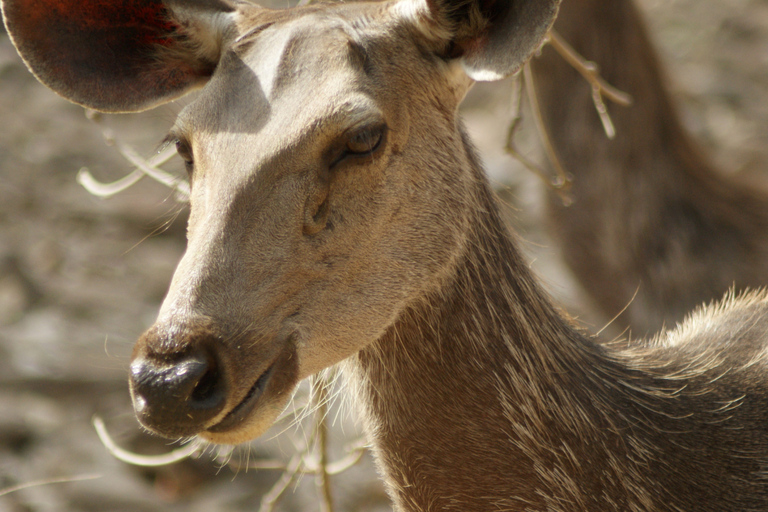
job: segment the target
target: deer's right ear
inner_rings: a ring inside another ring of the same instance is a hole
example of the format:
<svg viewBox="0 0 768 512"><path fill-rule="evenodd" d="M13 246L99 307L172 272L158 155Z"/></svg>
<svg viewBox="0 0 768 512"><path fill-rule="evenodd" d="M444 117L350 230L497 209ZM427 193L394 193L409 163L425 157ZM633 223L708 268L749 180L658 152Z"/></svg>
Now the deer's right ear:
<svg viewBox="0 0 768 512"><path fill-rule="evenodd" d="M449 49L449 55L460 59L464 69L469 77L477 81L496 80L515 73L541 45L557 14L560 0L400 0L394 7L401 15L415 25L426 37L442 40Z"/></svg>
<svg viewBox="0 0 768 512"><path fill-rule="evenodd" d="M40 81L70 101L104 112L133 112L147 109L173 99L206 82L217 65L224 39L234 27L234 6L225 0L1 0L4 23L19 53L29 68Z"/></svg>

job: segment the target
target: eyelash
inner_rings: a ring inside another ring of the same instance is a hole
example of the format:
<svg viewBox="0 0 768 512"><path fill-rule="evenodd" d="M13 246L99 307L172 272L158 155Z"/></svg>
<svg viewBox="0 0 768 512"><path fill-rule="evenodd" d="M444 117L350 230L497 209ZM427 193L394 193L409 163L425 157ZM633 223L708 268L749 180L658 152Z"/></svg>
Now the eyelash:
<svg viewBox="0 0 768 512"><path fill-rule="evenodd" d="M386 125L378 125L370 126L358 131L348 138L341 152L331 163L331 168L337 165L349 157L357 158L370 156L380 148L385 137L386 129ZM349 144L358 145L358 147L351 148Z"/></svg>
<svg viewBox="0 0 768 512"><path fill-rule="evenodd" d="M186 170L190 176L194 166L194 161L191 149L187 143L179 139L175 139L173 142L175 145L177 152L184 162Z"/></svg>

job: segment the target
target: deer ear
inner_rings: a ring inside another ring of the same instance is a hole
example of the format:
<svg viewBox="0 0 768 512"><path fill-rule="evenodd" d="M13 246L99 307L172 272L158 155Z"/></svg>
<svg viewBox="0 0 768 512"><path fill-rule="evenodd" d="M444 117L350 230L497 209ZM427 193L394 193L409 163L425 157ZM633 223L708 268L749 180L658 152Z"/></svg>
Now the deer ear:
<svg viewBox="0 0 768 512"><path fill-rule="evenodd" d="M546 34L556 18L560 0L400 0L397 5L399 12L411 18L423 33L449 39L445 42L450 43L450 55L459 57L468 76L477 81L488 81L497 80L515 73L541 45Z"/></svg>
<svg viewBox="0 0 768 512"><path fill-rule="evenodd" d="M234 23L232 14L236 9L226 0L1 0L4 23L19 53L33 74L43 83L70 101L104 112L133 112L147 109L173 99L206 82L217 65L224 38Z"/></svg>

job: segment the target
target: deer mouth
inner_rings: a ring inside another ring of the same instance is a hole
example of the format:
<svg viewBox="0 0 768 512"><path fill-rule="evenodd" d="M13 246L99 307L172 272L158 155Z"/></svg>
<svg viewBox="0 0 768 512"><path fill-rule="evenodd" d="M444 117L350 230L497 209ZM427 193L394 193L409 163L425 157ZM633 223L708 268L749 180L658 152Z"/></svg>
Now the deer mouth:
<svg viewBox="0 0 768 512"><path fill-rule="evenodd" d="M250 417L252 412L256 409L275 370L276 363L273 363L267 370L263 372L246 394L244 398L218 423L207 429L208 432L215 433L223 433L235 429L243 423L243 421Z"/></svg>
<svg viewBox="0 0 768 512"><path fill-rule="evenodd" d="M248 441L263 434L276 420L289 401L299 382L298 357L295 346L291 343L274 343L273 348L281 347L279 352L270 355L262 353L259 359L264 362L263 366L257 361L241 360L239 365L233 364L232 372L227 379L230 383L243 382L253 382L244 394L230 395L231 403L238 402L217 422L197 433L204 439L215 444L236 444ZM244 374L253 366L266 368L260 373L252 372L250 379Z"/></svg>

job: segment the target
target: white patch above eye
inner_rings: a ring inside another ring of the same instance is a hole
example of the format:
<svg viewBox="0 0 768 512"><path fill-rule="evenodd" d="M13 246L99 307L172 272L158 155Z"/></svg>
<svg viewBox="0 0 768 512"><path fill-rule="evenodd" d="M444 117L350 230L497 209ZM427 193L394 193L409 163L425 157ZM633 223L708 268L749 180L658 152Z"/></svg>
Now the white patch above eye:
<svg viewBox="0 0 768 512"><path fill-rule="evenodd" d="M253 70L254 74L258 79L265 98L271 99L275 83L279 79L279 74L285 55L285 49L294 34L289 30L281 30L277 31L266 31L260 35L259 44L254 46L254 49L249 56L246 64Z"/></svg>

